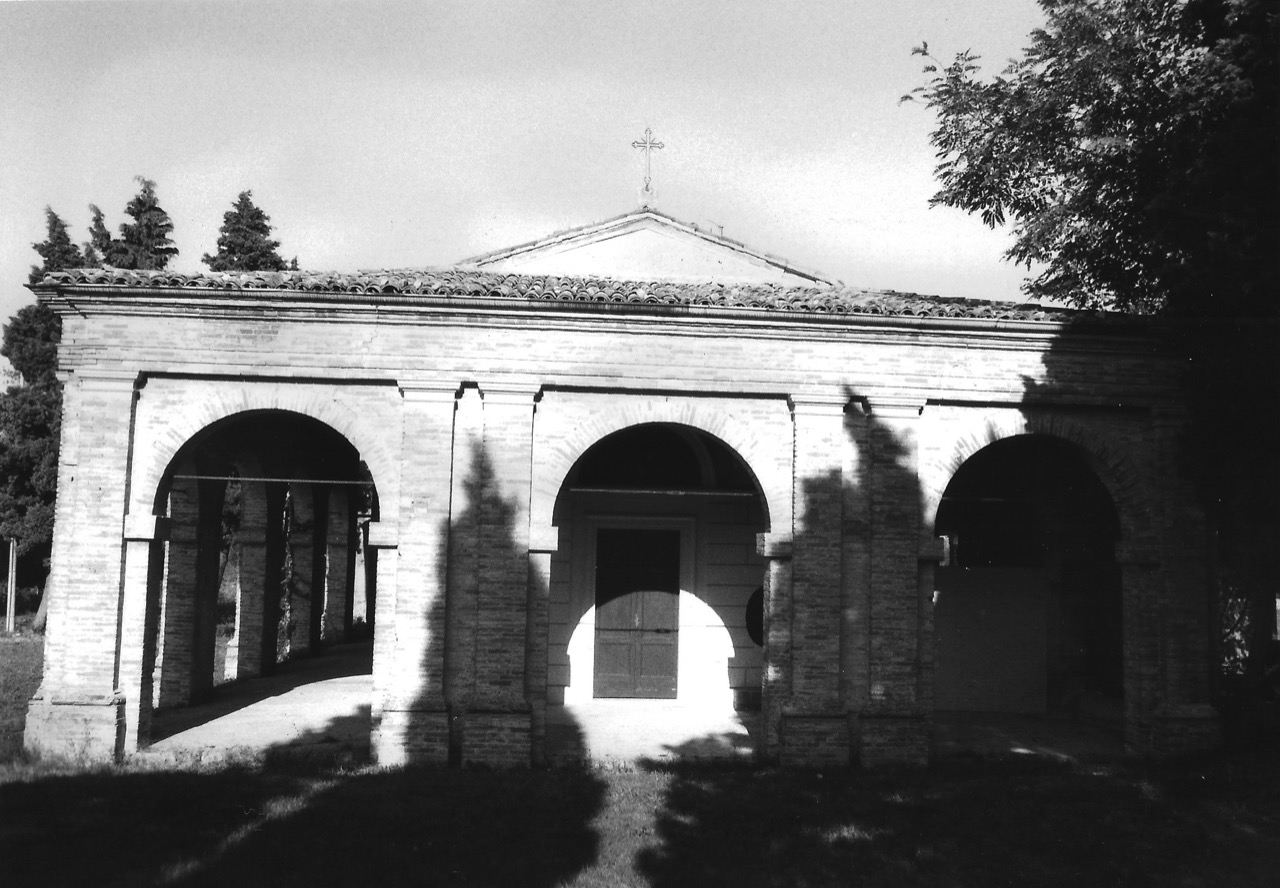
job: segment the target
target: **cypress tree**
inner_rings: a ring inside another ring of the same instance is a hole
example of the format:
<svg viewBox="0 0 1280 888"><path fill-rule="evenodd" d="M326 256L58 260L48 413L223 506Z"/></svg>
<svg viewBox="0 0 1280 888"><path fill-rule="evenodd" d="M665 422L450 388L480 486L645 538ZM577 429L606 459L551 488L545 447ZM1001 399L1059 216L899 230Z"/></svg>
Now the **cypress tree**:
<svg viewBox="0 0 1280 888"><path fill-rule="evenodd" d="M38 283L47 273L70 268L83 267L84 260L78 247L71 241L66 224L50 207L46 207L47 235L45 242L32 244L33 248L43 258L43 264L38 266L33 265L28 279L32 283Z"/></svg>
<svg viewBox="0 0 1280 888"><path fill-rule="evenodd" d="M231 210L225 213L218 240L216 255L205 254L201 259L213 271L279 271L287 269L287 265L277 252L279 242L270 238L271 230L268 216L252 202L252 192L247 190L240 193Z"/></svg>
<svg viewBox="0 0 1280 888"><path fill-rule="evenodd" d="M154 181L139 176L134 178L142 185L140 191L126 207L126 213L134 219L134 223L125 223L120 226L121 239L112 241L103 259L106 264L122 268L144 270L163 270L178 251L170 238L174 226L167 213L159 204Z"/></svg>

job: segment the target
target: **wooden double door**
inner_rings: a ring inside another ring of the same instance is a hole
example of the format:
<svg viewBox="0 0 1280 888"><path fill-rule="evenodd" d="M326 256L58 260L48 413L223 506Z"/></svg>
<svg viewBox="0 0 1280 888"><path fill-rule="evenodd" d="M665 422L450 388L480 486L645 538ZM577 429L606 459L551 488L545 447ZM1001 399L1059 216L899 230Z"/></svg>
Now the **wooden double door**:
<svg viewBox="0 0 1280 888"><path fill-rule="evenodd" d="M676 698L677 692L680 558L680 531L673 529L598 529L596 534L596 618L593 692L595 697L648 698Z"/></svg>

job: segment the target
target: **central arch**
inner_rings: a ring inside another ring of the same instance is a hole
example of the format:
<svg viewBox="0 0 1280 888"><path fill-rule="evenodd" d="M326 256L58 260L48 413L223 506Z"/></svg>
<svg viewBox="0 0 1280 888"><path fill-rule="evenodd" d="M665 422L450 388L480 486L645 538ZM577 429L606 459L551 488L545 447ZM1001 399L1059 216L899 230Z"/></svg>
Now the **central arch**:
<svg viewBox="0 0 1280 888"><path fill-rule="evenodd" d="M591 732L583 707L611 706L614 719L637 714L634 728L668 749L719 734L718 742L742 748L752 744L743 720L755 723L760 700L762 648L750 630L749 610L764 575L764 561L756 552L756 535L768 528L768 511L759 484L745 460L721 439L694 427L676 423L639 423L602 437L584 451L564 477L553 512L561 543L551 563L551 624L549 628L549 703L572 707ZM655 719L641 701L669 700L664 717ZM609 756L613 751L593 749L593 754Z"/></svg>

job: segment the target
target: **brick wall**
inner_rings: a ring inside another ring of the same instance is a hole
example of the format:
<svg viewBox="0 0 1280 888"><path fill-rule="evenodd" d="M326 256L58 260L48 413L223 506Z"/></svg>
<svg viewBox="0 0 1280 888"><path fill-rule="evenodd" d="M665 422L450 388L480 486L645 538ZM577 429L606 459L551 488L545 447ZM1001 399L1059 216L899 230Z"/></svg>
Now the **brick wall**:
<svg viewBox="0 0 1280 888"><path fill-rule="evenodd" d="M483 312L465 304L417 306L355 295L320 310L298 294L220 295L124 303L82 292L65 318L61 362L67 378L45 681L32 705L27 742L34 749L115 756L139 730L145 656L115 648L160 632L160 660L175 656L177 610L149 614L147 585L165 579L149 565L164 543L143 535L127 565L123 549L129 522L164 514L163 482L187 442L216 421L254 411L282 411L318 419L351 443L367 466L379 499L366 555L377 583L373 745L378 761L439 760L521 763L538 758L545 712L571 683L568 643L586 608L580 553L591 507L561 495L570 468L591 445L612 432L644 422L679 423L715 436L746 461L760 490L753 514L710 499L693 508L618 502L601 508L637 518L665 514L693 523L696 589L727 634L726 686L762 689L767 755L794 763L920 761L927 757L933 698L931 592L941 551L931 533L938 500L959 464L990 442L1021 433L1050 434L1080 445L1121 515L1124 583L1126 730L1135 749L1180 748L1206 740L1207 593L1197 515L1185 485L1169 482L1180 421L1168 363L1130 333L1071 334L1053 325L979 320L646 313L643 309L557 312L511 304ZM312 594L356 555L331 530L293 543L317 569ZM767 586L765 650L747 641L741 604L762 581ZM179 588L189 521L169 541L169 585ZM242 539L241 571L257 571L257 536Z"/></svg>

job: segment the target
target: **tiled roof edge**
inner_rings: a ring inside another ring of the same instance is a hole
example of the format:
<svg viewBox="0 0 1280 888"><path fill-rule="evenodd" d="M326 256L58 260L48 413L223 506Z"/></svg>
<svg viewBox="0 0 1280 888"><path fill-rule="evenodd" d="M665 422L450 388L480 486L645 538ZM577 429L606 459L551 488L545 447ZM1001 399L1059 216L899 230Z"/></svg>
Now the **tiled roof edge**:
<svg viewBox="0 0 1280 888"><path fill-rule="evenodd" d="M1056 323L1117 319L1122 316L1045 306L831 286L791 286L767 283L630 281L609 278L512 274L453 268L356 273L292 271L188 274L173 272L93 268L52 272L30 288L37 292L62 288L163 289L177 288L210 291L275 291L393 296L400 295L540 301L702 306L809 314L838 314L1032 321Z"/></svg>

